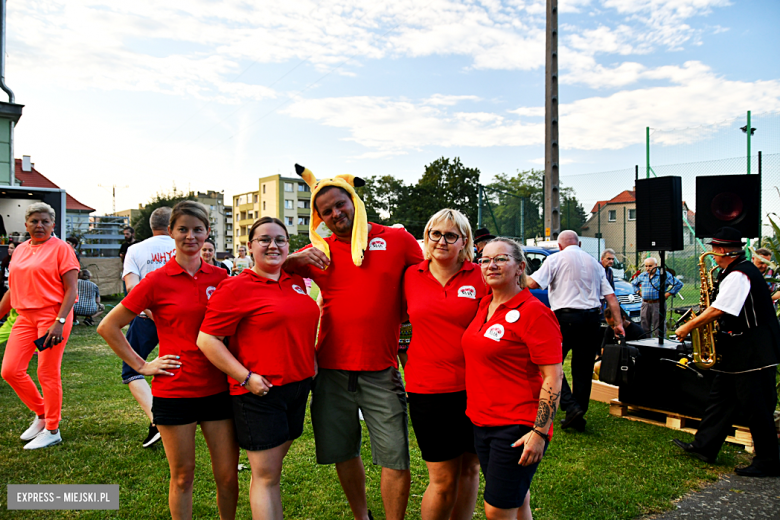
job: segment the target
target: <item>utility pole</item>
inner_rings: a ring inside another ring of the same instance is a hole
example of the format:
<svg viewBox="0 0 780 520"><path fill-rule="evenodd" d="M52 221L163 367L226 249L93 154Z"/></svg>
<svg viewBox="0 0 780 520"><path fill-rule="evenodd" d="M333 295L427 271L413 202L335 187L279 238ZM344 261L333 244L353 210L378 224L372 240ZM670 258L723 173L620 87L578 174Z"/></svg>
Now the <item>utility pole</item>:
<svg viewBox="0 0 780 520"><path fill-rule="evenodd" d="M544 211L545 239L550 240L556 240L560 232L559 166L558 123L558 68L557 53L558 19L557 0L547 0L546 66L546 72L545 91L546 95L545 108L545 146Z"/></svg>
<svg viewBox="0 0 780 520"><path fill-rule="evenodd" d="M110 188L112 192L112 215L116 215L116 191L118 186L113 184ZM101 184L97 185L105 189L109 189L109 187ZM120 189L128 188L130 186L124 185L126 186L119 186Z"/></svg>

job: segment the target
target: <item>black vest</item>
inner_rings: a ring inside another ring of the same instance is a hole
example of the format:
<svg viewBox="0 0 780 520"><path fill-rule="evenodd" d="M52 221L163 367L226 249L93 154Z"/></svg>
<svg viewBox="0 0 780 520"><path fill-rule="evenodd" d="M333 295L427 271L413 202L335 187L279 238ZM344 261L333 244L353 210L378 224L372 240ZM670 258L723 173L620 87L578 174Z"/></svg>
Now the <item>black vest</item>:
<svg viewBox="0 0 780 520"><path fill-rule="evenodd" d="M717 283L718 287L723 279L733 272L741 272L749 278L751 288L738 316L725 314L718 320L721 333L717 335L716 346L717 353L721 358L721 362L714 368L727 372L737 372L764 367L778 363L780 359L780 325L773 306L767 283L757 267L745 258L740 257L719 274Z"/></svg>

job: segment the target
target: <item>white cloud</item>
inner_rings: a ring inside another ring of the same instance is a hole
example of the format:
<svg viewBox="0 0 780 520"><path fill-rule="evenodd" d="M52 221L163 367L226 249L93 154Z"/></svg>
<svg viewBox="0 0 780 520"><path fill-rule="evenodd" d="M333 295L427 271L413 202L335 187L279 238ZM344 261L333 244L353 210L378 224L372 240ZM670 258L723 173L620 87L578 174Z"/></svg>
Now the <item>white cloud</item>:
<svg viewBox="0 0 780 520"><path fill-rule="evenodd" d="M644 141L644 127L671 128L678 126L680 121L696 122L719 121L734 117L735 107L761 106L764 111L780 111L780 80L750 82L730 81L716 75L700 62L690 62L681 67L663 67L643 72L644 77L669 80L673 85L622 91L609 96L584 98L571 103L560 105L560 141L562 149L597 150L616 150ZM360 157L385 157L431 146L462 147L528 146L542 144L544 137L543 107L520 107L507 113L467 112L450 105L431 105L425 100L420 102L384 97L353 97L298 100L286 109L286 113L294 117L313 120L327 126L343 129L349 134L344 140L354 142L370 150ZM691 131L684 134L671 133L659 140L659 144L677 144L674 139L694 139L701 138ZM523 122L524 117L537 118L531 122Z"/></svg>

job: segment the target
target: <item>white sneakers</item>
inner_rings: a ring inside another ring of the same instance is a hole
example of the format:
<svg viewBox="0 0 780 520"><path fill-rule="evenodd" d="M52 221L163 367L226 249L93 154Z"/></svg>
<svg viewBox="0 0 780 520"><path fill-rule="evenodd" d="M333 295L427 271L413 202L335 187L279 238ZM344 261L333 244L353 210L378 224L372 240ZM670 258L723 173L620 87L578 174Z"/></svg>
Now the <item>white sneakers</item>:
<svg viewBox="0 0 780 520"><path fill-rule="evenodd" d="M36 417L30 426L19 438L24 441L29 441L35 438L39 433L45 429L45 418Z"/></svg>
<svg viewBox="0 0 780 520"><path fill-rule="evenodd" d="M44 448L62 443L62 438L59 429L54 433L44 429L30 442L24 446L24 450L30 450Z"/></svg>

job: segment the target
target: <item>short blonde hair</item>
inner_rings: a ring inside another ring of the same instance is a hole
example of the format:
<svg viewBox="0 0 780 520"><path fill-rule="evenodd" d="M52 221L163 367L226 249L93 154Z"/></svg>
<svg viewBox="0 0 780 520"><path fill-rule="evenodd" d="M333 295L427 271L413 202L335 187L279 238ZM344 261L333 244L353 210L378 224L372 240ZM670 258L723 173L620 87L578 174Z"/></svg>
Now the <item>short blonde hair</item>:
<svg viewBox="0 0 780 520"><path fill-rule="evenodd" d="M56 219L56 214L54 209L49 205L43 202L36 202L27 206L25 213L25 221L27 221L32 214L39 213L48 213L54 222Z"/></svg>
<svg viewBox="0 0 780 520"><path fill-rule="evenodd" d="M458 255L458 259L461 263L466 260L473 261L474 257L474 248L473 237L471 227L467 217L457 210L445 208L439 211L430 218L424 229L424 258L429 260L431 257L428 251L429 238L428 233L433 226L446 222L454 224L464 240L464 246Z"/></svg>

